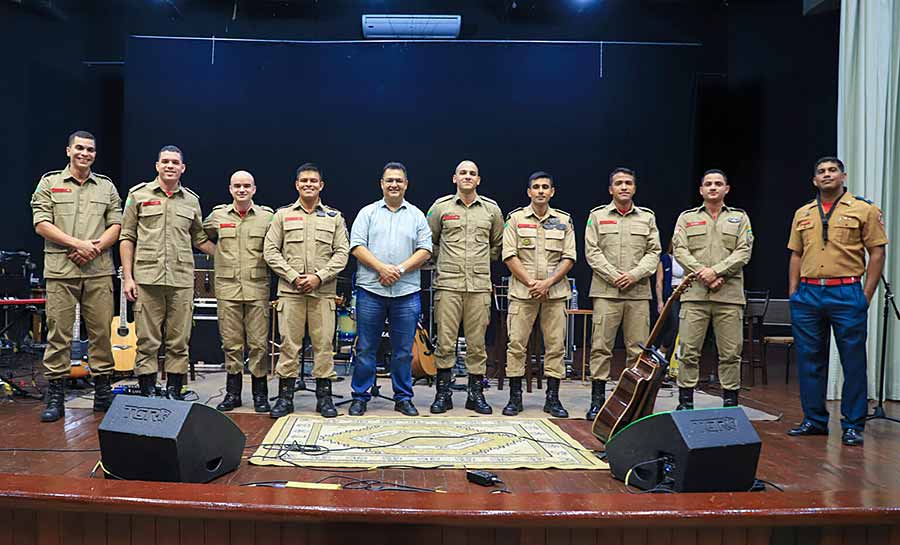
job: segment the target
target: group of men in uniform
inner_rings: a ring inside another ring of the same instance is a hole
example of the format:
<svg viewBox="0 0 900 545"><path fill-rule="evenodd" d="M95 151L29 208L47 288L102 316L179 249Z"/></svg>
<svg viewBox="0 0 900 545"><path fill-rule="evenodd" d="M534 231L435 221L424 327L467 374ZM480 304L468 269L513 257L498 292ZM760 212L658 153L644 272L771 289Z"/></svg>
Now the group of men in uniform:
<svg viewBox="0 0 900 545"><path fill-rule="evenodd" d="M525 189L530 202L504 217L496 202L477 193L482 178L475 162L461 161L451 177L457 192L434 201L420 227L419 210L405 202L406 170L399 162L386 165L381 182L385 198L365 208L351 238L341 212L322 203L322 169L308 162L296 170L297 201L274 212L253 202L256 186L251 173L239 170L230 177L231 204L217 206L204 221L197 195L179 183L186 168L182 151L171 145L159 150L156 179L130 188L123 211L111 180L90 170L96 156L94 136L80 130L68 138L69 166L42 176L32 200L35 231L45 239L45 276L47 280L48 347L44 358L50 385L42 421L57 421L64 413L64 388L75 303L80 301L90 340L90 363L95 384L94 410L105 411L111 402L112 245L119 239L125 296L134 303L138 345L135 369L142 396L155 393L158 352L164 343L168 396L180 399L187 369L193 293L193 249L215 256L215 290L227 373L225 397L217 408L225 412L240 406L245 348L248 354L254 410L278 417L291 413L303 336L308 329L313 350L318 414L336 417L332 394L336 279L352 252L372 278L368 289L381 321L399 299L419 290L417 270L430 254L436 265L434 305L437 328L435 397L429 412L440 414L452 409L451 376L460 324L466 337L467 408L483 415L493 412L483 393L486 363L485 332L491 315L491 261L502 260L510 271L506 368L511 390L503 415L521 413L526 346L536 319L541 318L547 386L544 411L556 417L569 416L559 399L559 384L564 377L565 307L572 294L566 276L576 261L574 226L570 214L549 206L557 186L548 172L532 173ZM791 236L790 281L805 420L791 435L812 435L826 432L822 376L824 331L833 320L848 380L844 384L845 444L860 444L865 405L865 312L880 275L887 241L877 206L843 192L843 163L827 157L816 164L817 200L797 211ZM697 280L681 294L679 409L692 409L702 346L710 322L715 330L724 406L738 405L744 297L742 271L752 253L753 235L748 213L723 203L730 188L725 172L713 169L702 175L699 191L704 203L679 215L673 237L673 256ZM585 253L593 274L590 294L593 304L590 407L585 417L592 420L604 403L616 333L622 327L629 366L636 361L649 332L650 277L656 272L661 247L654 211L634 204L637 182L635 171L617 167L609 176L610 203L591 210L585 229ZM277 401L270 407L266 380L270 269L278 276L278 324L281 334ZM847 294L831 294L831 285L853 290L859 304L851 324L829 306L847 302ZM403 226L409 224L410 248L399 249L379 234ZM353 414L365 413L367 372L355 378ZM394 408L404 414L417 414L403 379L394 386L408 394ZM385 231L369 226L382 213ZM858 285L865 268L866 287Z"/></svg>

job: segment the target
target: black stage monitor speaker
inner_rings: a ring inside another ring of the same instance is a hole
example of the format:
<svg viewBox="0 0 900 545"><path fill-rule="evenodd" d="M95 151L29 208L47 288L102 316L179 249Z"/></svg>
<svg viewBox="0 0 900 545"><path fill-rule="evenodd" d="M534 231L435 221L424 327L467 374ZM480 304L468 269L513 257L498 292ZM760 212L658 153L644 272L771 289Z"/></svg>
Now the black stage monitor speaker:
<svg viewBox="0 0 900 545"><path fill-rule="evenodd" d="M645 490L658 487L684 492L749 491L754 483L761 444L759 437L741 408L717 408L657 413L633 422L610 439L606 446L607 457L613 477Z"/></svg>
<svg viewBox="0 0 900 545"><path fill-rule="evenodd" d="M240 463L247 438L230 418L210 407L200 404L166 399L124 395L117 395L99 427L99 438L102 462L107 472L115 477L132 480L203 483L210 481L237 468Z"/></svg>

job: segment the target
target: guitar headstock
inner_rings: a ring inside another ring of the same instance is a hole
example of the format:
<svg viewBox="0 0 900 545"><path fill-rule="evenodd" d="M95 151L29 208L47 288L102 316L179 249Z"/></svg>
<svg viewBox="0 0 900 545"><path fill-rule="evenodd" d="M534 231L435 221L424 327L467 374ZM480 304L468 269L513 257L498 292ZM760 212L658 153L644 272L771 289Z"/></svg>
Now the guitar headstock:
<svg viewBox="0 0 900 545"><path fill-rule="evenodd" d="M682 281L676 289L675 289L670 297L679 297L691 286L698 276L696 272L692 272L683 278Z"/></svg>

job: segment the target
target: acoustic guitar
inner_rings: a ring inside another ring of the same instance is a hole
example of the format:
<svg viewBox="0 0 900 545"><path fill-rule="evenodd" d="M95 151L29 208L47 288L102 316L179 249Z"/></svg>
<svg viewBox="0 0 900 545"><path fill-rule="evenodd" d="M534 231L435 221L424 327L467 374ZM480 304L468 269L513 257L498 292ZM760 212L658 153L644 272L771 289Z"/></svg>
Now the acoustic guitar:
<svg viewBox="0 0 900 545"><path fill-rule="evenodd" d="M413 341L412 354L413 356L411 369L413 378L418 379L434 377L437 372L434 355L434 347L427 331L421 324L417 323L415 336Z"/></svg>
<svg viewBox="0 0 900 545"><path fill-rule="evenodd" d="M127 299L125 295L122 269L121 266L118 270L118 277L120 281L120 302L119 315L113 318L111 325L111 339L114 362L114 370L118 372L128 372L133 371L136 357L136 335L134 323L127 321Z"/></svg>
<svg viewBox="0 0 900 545"><path fill-rule="evenodd" d="M592 434L605 444L614 434L634 421L652 413L659 388L667 372L668 360L655 348L654 343L662 330L672 306L696 278L696 273L690 273L668 299L645 344L641 344L642 351L634 366L626 368L622 373L614 390L608 398L595 418L592 427Z"/></svg>

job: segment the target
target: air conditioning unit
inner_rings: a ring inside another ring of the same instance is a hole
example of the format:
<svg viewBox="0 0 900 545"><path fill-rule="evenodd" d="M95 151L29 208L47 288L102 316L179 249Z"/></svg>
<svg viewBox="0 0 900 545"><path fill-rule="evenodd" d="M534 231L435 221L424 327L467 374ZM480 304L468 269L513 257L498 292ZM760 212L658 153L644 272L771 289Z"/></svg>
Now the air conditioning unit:
<svg viewBox="0 0 900 545"><path fill-rule="evenodd" d="M363 37L370 39L400 38L405 39L456 39L459 35L461 24L461 16L457 15L375 15L363 14L362 19Z"/></svg>

